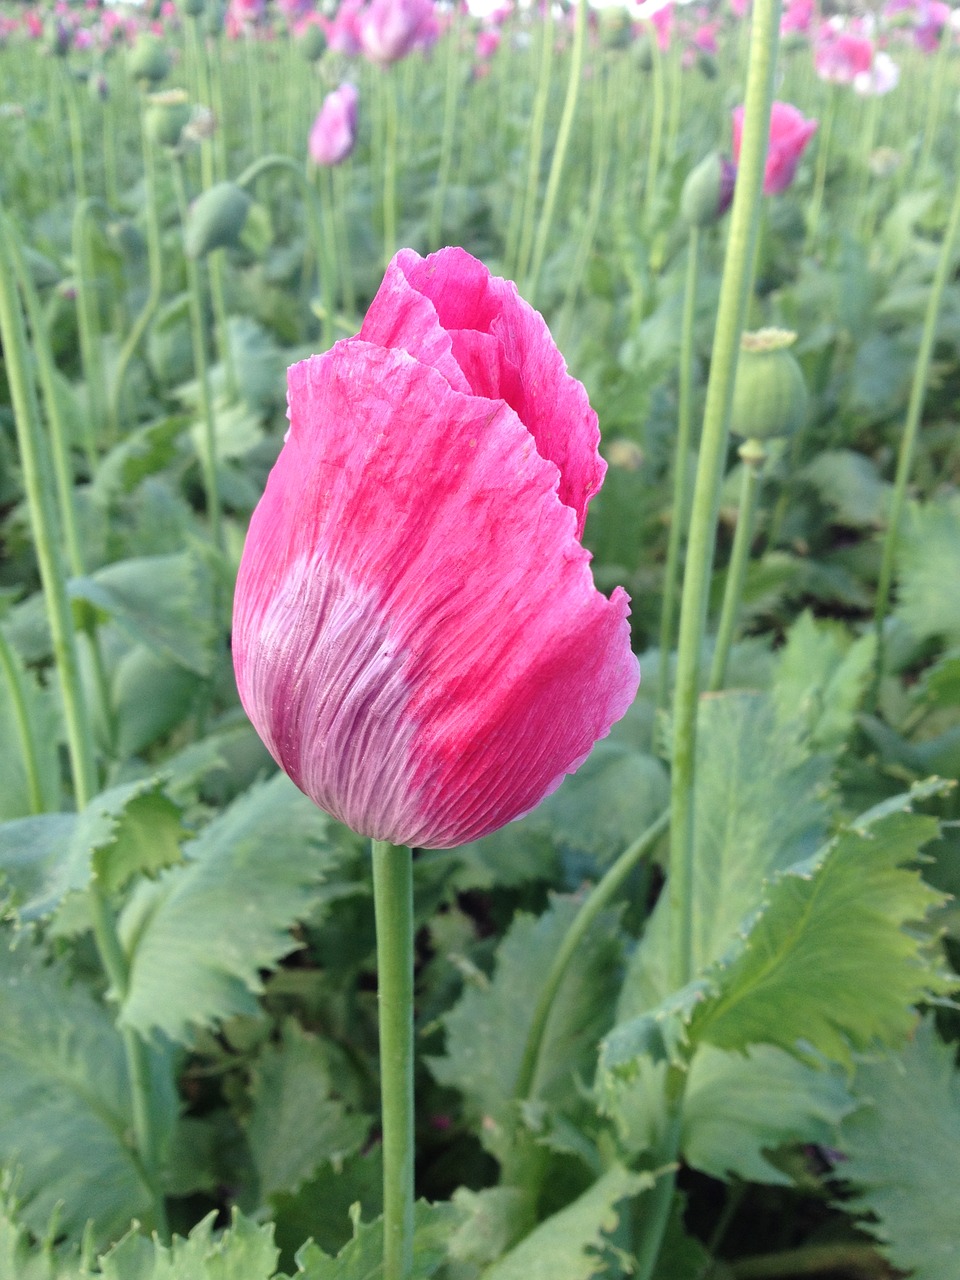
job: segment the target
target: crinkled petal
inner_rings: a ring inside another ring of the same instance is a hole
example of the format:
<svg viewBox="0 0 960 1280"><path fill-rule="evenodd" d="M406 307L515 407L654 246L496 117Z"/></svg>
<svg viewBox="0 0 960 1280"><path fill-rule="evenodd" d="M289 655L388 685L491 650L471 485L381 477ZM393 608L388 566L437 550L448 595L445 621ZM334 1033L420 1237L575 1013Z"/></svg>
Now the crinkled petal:
<svg viewBox="0 0 960 1280"><path fill-rule="evenodd" d="M456 392L441 372L407 355L353 339L290 369L291 431L250 527L238 581L234 636L235 665L243 704L274 756L313 800L363 834L415 846L446 848L477 838L531 809L577 765L632 701L640 678L629 646L627 598L620 590L609 601L593 587L588 553L578 544L575 513L557 498L557 467L540 456L527 430L506 402Z"/></svg>

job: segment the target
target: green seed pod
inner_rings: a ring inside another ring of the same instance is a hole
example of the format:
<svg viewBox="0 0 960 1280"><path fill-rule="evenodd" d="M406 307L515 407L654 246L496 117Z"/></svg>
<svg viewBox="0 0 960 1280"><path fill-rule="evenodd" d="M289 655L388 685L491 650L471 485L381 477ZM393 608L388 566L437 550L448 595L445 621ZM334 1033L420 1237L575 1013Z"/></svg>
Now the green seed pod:
<svg viewBox="0 0 960 1280"><path fill-rule="evenodd" d="M732 162L717 152L712 152L689 173L682 190L680 206L682 217L688 226L700 228L711 225L720 219L729 207L732 200L737 171Z"/></svg>
<svg viewBox="0 0 960 1280"><path fill-rule="evenodd" d="M183 130L190 120L192 111L186 92L182 90L170 90L165 92L151 95L145 117L145 127L148 135L153 143L170 148L179 146Z"/></svg>
<svg viewBox="0 0 960 1280"><path fill-rule="evenodd" d="M791 434L802 426L807 416L808 395L802 372L796 358L789 349L796 340L796 334L785 330L769 328L742 335L733 396L731 427L733 433L745 439L762 440Z"/></svg>
<svg viewBox="0 0 960 1280"><path fill-rule="evenodd" d="M190 258L201 258L216 248L236 246L243 229L252 202L248 193L232 182L225 181L214 185L200 195L191 207L185 233L185 251Z"/></svg>
<svg viewBox="0 0 960 1280"><path fill-rule="evenodd" d="M297 46L304 57L311 62L315 62L322 57L327 47L327 38L323 29L318 23L310 22L303 29L297 38Z"/></svg>
<svg viewBox="0 0 960 1280"><path fill-rule="evenodd" d="M184 13L191 18L198 18L202 16L206 7L206 0L183 0L182 7Z"/></svg>
<svg viewBox="0 0 960 1280"><path fill-rule="evenodd" d="M150 33L144 33L138 37L128 57L128 68L131 75L136 81L149 85L155 85L165 78L171 68L171 59L164 45L158 37Z"/></svg>

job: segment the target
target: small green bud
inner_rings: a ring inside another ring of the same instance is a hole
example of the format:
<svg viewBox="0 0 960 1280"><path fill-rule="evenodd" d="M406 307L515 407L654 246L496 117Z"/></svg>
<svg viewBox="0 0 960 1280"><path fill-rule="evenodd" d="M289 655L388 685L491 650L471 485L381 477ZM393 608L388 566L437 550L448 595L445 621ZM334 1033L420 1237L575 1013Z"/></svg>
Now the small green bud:
<svg viewBox="0 0 960 1280"><path fill-rule="evenodd" d="M175 148L180 144L182 131L191 119L192 109L185 91L176 89L151 95L145 117L145 128L152 142L170 148Z"/></svg>
<svg viewBox="0 0 960 1280"><path fill-rule="evenodd" d="M311 62L315 62L322 57L327 47L327 39L324 30L318 23L310 22L304 28L297 38L297 46L304 57Z"/></svg>
<svg viewBox="0 0 960 1280"><path fill-rule="evenodd" d="M211 186L196 199L190 209L185 234L185 251L190 258L201 258L216 248L237 246L252 202L248 193L232 182L225 181Z"/></svg>
<svg viewBox="0 0 960 1280"><path fill-rule="evenodd" d="M802 426L806 419L808 404L808 394L801 369L790 348L796 339L796 334L782 329L768 328L742 335L733 396L731 427L733 433L745 439L762 441L773 437L790 435Z"/></svg>
<svg viewBox="0 0 960 1280"><path fill-rule="evenodd" d="M182 8L184 13L191 18L198 18L202 16L206 7L206 0L183 0Z"/></svg>
<svg viewBox="0 0 960 1280"><path fill-rule="evenodd" d="M137 81L154 86L166 77L171 67L171 59L162 41L156 36L150 33L142 33L137 39L128 57L128 68L132 77Z"/></svg>
<svg viewBox="0 0 960 1280"><path fill-rule="evenodd" d="M732 200L737 170L732 162L717 152L712 152L689 173L682 190L680 207L682 216L688 226L700 228L711 225L722 217L729 207Z"/></svg>

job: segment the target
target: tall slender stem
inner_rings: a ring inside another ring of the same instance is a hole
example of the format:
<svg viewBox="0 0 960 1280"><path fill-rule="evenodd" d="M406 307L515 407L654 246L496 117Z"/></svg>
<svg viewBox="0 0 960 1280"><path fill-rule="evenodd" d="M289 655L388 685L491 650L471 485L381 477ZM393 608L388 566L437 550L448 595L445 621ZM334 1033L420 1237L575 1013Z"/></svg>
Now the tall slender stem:
<svg viewBox="0 0 960 1280"><path fill-rule="evenodd" d="M665 568L660 636L660 651L657 686L657 705L659 709L666 709L669 690L669 661L672 648L680 556L687 503L687 477L692 421L693 346L699 251L699 229L695 224L690 226L680 349L678 409L678 426L674 457L673 494L667 555Z"/></svg>
<svg viewBox="0 0 960 1280"><path fill-rule="evenodd" d="M460 79L460 63L459 50L460 29L454 10L446 37L445 78L443 121L438 169L431 207L428 236L428 243L431 249L439 247L447 190L449 183L452 161L456 121L457 91Z"/></svg>
<svg viewBox="0 0 960 1280"><path fill-rule="evenodd" d="M937 53L933 76L933 84L927 100L927 111L922 135L923 141L917 164L916 173L922 177L932 157L939 118L948 58L953 41L953 26L949 20L944 24Z"/></svg>
<svg viewBox="0 0 960 1280"><path fill-rule="evenodd" d="M0 668L3 672L20 742L21 754L27 787L27 795L31 814L44 813L45 806L37 743L27 705L22 673L12 648L0 628Z"/></svg>
<svg viewBox="0 0 960 1280"><path fill-rule="evenodd" d="M409 1280L413 1266L414 1153L413 882L411 849L373 840L372 855L377 944L384 1181L384 1280Z"/></svg>
<svg viewBox="0 0 960 1280"><path fill-rule="evenodd" d="M890 504L875 605L875 625L877 637L877 682L883 667L883 631L888 608L898 538L913 461L942 300L951 265L954 244L960 224L960 175L955 180L955 189L934 278L928 298L921 341L916 361L904 429L901 439L893 491Z"/></svg>
<svg viewBox="0 0 960 1280"><path fill-rule="evenodd" d="M681 988L690 980L692 967L692 909L694 869L693 807L697 710L703 638L705 631L721 484L727 445L731 401L757 231L777 53L780 0L756 0L751 31L743 141L720 292L683 583L675 692L671 787L671 858L667 890L670 927L669 971L672 988Z"/></svg>
<svg viewBox="0 0 960 1280"><path fill-rule="evenodd" d="M383 189L384 265L389 263L397 249L397 178L399 121L398 86L395 66L383 69L385 121Z"/></svg>
<svg viewBox="0 0 960 1280"><path fill-rule="evenodd" d="M72 230L72 247L76 269L77 314L80 340L81 356L87 395L87 418L84 425L84 442L90 468L94 469L97 456L97 428L102 426L106 417L106 398L103 383L102 337L96 275L90 248L90 233L89 226L93 213L103 207L99 200L87 198L77 204L74 214Z"/></svg>
<svg viewBox="0 0 960 1280"><path fill-rule="evenodd" d="M644 207L647 231L651 230L661 154L665 109L665 92L663 62L663 56L659 45L655 28L649 23L649 39L652 58L652 68L653 104L647 169L645 177L644 200Z"/></svg>
<svg viewBox="0 0 960 1280"><path fill-rule="evenodd" d="M721 689L725 683L727 666L738 619L749 556L759 483L759 474L766 456L766 450L760 441L747 440L739 451L743 464L742 486L734 540L728 568L721 614L707 688L713 691Z"/></svg>
<svg viewBox="0 0 960 1280"><path fill-rule="evenodd" d="M523 209L519 230L519 240L512 274L515 279L523 279L527 276L533 244L536 208L550 90L554 35L553 5L548 5L540 31L540 61L530 129L530 142L527 164L527 181L523 196Z"/></svg>
<svg viewBox="0 0 960 1280"><path fill-rule="evenodd" d="M827 106L819 138L813 192L807 218L807 245L809 249L814 244L822 208L829 157L829 151L839 100L839 88L834 84L830 84L829 89Z"/></svg>

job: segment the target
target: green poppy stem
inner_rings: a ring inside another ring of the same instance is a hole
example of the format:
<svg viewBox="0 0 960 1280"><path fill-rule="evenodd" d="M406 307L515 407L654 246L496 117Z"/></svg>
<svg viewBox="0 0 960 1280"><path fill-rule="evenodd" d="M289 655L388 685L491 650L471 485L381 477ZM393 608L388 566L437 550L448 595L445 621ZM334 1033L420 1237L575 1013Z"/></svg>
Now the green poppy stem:
<svg viewBox="0 0 960 1280"><path fill-rule="evenodd" d="M384 1233L383 1280L409 1280L413 1267L414 1180L414 1032L413 999L414 938L412 850L373 840L372 848L377 947L383 1145Z"/></svg>
<svg viewBox="0 0 960 1280"><path fill-rule="evenodd" d="M759 475L766 457L766 451L761 441L747 440L739 450L743 465L742 485L734 541L727 573L724 595L713 658L707 686L712 692L721 689L725 685L727 667L738 620L751 544L759 485Z"/></svg>

